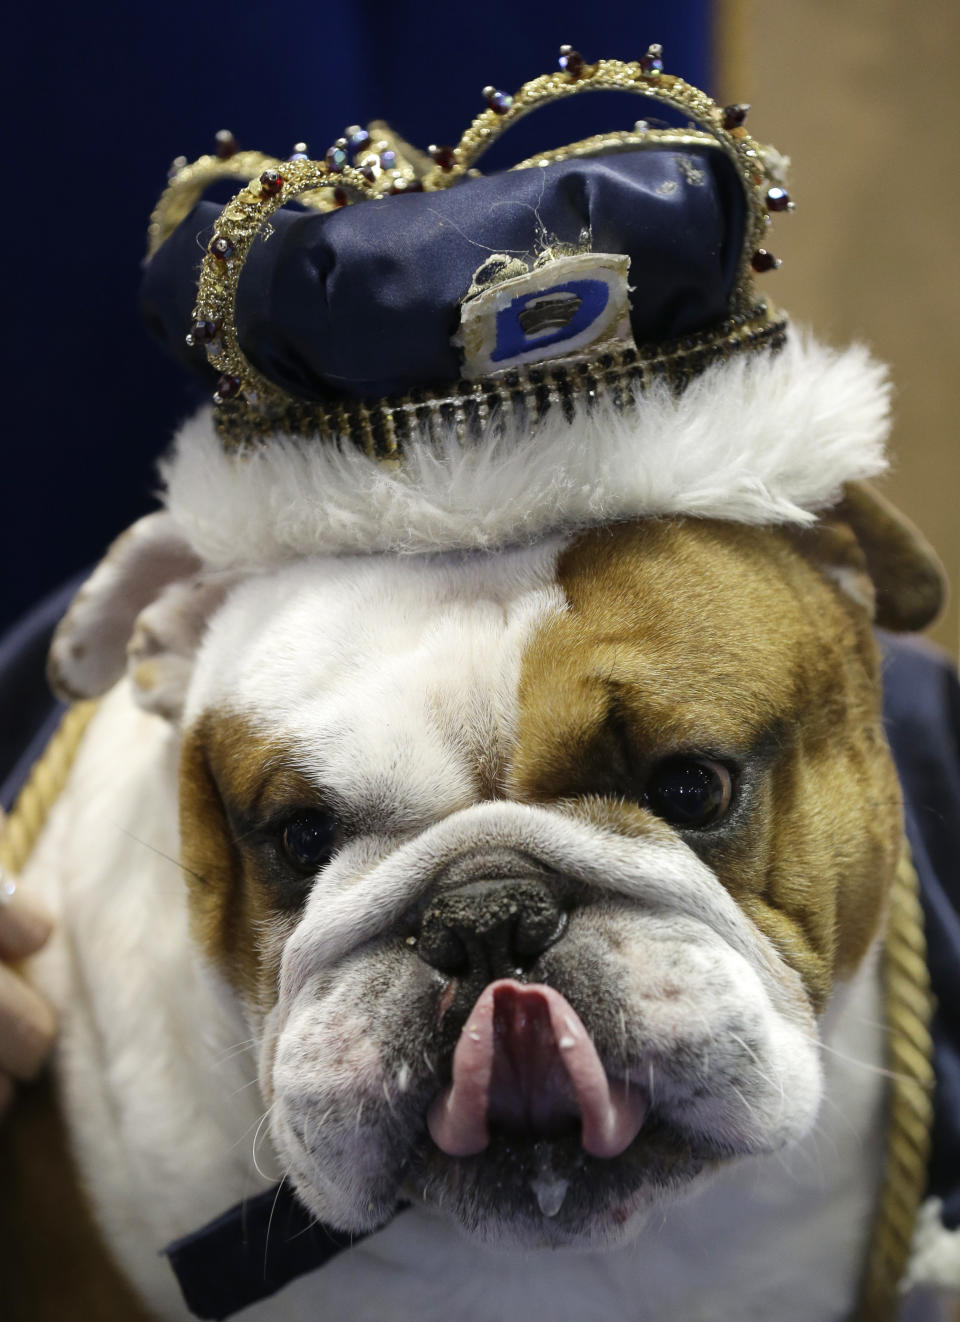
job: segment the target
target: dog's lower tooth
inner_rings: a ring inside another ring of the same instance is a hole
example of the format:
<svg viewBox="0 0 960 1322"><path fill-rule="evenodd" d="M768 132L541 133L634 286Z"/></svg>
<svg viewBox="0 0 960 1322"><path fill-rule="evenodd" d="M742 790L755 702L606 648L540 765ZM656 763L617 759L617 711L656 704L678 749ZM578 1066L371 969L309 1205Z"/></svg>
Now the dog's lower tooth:
<svg viewBox="0 0 960 1322"><path fill-rule="evenodd" d="M554 1177L541 1175L531 1179L531 1188L536 1198L541 1213L548 1218L552 1218L558 1214L563 1204L569 1185L569 1180Z"/></svg>

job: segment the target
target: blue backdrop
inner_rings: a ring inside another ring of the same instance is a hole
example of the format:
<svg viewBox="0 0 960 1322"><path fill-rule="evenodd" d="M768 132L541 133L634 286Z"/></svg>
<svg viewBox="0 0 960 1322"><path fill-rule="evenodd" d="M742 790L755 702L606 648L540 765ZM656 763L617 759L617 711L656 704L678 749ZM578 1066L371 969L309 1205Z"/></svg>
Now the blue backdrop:
<svg viewBox="0 0 960 1322"><path fill-rule="evenodd" d="M88 6L53 1L7 9L8 94L5 232L9 375L4 395L5 459L0 528L4 569L0 628L80 566L95 560L111 537L152 505L154 461L195 401L190 384L150 341L138 320L137 294L146 223L172 157L210 151L216 129L230 128L242 144L285 155L302 138L318 156L348 123L383 117L418 145L455 141L483 104L480 89L488 82L508 90L553 67L561 42L571 42L587 57L637 58L652 40L664 44L666 68L711 88L711 0L654 0L590 6L489 0L473 9L451 3L385 4L377 0L325 5L286 0L263 4L233 0ZM598 95L588 123L566 129L565 106L543 127L530 120L517 129L519 154L631 120Z"/></svg>

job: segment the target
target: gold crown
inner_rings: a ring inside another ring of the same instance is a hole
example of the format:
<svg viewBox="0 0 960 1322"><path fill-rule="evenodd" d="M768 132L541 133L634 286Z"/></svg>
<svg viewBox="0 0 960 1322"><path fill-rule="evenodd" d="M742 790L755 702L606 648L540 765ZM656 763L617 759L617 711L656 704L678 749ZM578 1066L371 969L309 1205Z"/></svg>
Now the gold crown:
<svg viewBox="0 0 960 1322"><path fill-rule="evenodd" d="M225 178L249 181L222 210L203 259L188 344L202 344L220 379L214 397L216 426L226 444L234 447L274 434L341 436L382 458L399 454L407 437L439 420L468 436L503 404L522 405L532 421L557 404L570 416L576 396L592 399L611 390L618 401L661 378L680 388L712 362L746 350L780 347L785 337L786 320L754 290L753 274L775 269L780 263L763 244L773 214L795 206L783 186L783 158L754 140L744 126L748 104L721 105L682 78L663 72L661 46L654 44L638 61L599 60L591 65L569 46L561 47L558 71L530 80L512 95L488 86L482 91L487 104L455 146L432 146L424 154L379 121L347 129L320 160L311 159L303 142L286 161L254 151L239 151L229 132L217 134L217 151L190 163L179 157L149 223L149 258L213 183ZM482 381L459 381L439 391L417 390L375 401L342 398L321 403L294 398L258 371L241 350L235 324L237 288L244 262L258 235L269 236L271 216L290 201L323 212L412 191L441 191L477 174L476 161L509 127L531 111L590 90L629 92L678 111L694 121L685 128L650 128L641 120L629 131L605 133L527 158L510 167L517 170L659 143L720 146L743 181L748 216L729 315L720 325L670 342L632 348L608 348L602 355L512 370Z"/></svg>

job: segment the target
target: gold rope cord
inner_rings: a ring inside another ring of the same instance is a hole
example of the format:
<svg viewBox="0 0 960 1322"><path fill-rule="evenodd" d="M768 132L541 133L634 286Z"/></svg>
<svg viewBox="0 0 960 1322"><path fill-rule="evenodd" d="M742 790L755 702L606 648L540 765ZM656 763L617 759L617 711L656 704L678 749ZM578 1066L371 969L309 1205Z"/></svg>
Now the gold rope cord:
<svg viewBox="0 0 960 1322"><path fill-rule="evenodd" d="M917 1212L925 1188L932 1104L933 1075L929 1026L932 1008L917 876L906 848L897 869L891 894L883 970L889 1065L893 1076L890 1088L882 1186L866 1264L856 1322L892 1322L898 1307L898 1285L906 1269ZM64 786L84 734L98 704L90 700L71 707L35 765L0 834L0 864L15 874L23 868L52 808Z"/></svg>
<svg viewBox="0 0 960 1322"><path fill-rule="evenodd" d="M898 1312L898 1286L908 1263L916 1217L926 1185L934 1078L929 1027L933 1009L926 958L926 946L917 875L905 845L891 891L883 969L888 1065L892 1075L889 1093L883 1181L864 1274L856 1322L892 1322Z"/></svg>
<svg viewBox="0 0 960 1322"><path fill-rule="evenodd" d="M70 707L35 764L0 832L0 867L17 874L25 865L49 813L65 784L84 733L97 706L95 701L85 701Z"/></svg>

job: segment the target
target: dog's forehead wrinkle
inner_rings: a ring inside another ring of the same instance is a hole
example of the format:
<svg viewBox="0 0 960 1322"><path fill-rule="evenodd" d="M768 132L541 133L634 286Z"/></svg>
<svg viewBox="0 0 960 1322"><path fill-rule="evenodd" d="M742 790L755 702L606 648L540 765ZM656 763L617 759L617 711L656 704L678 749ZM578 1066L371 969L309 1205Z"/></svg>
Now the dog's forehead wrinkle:
<svg viewBox="0 0 960 1322"><path fill-rule="evenodd" d="M515 651L543 612L565 608L555 581L556 557L564 541L553 539L538 546L484 556L318 557L287 565L238 585L213 623L197 660L188 707L192 712L232 693L256 704L267 703L279 717L312 694L339 689L351 682L369 683L384 666L410 670L411 653L439 658L458 652L457 673L470 658L489 665L490 638Z"/></svg>

